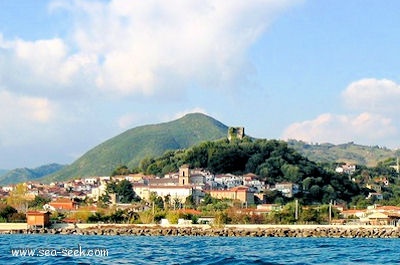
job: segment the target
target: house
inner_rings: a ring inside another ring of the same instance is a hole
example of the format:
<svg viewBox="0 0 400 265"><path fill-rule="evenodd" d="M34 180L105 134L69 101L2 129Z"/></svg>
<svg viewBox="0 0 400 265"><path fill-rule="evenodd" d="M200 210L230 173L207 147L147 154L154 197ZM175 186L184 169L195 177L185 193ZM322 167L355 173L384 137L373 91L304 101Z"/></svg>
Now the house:
<svg viewBox="0 0 400 265"><path fill-rule="evenodd" d="M220 174L215 176L214 180L219 186L227 188L231 188L244 185L243 184L243 177L241 176L237 176L229 173L227 174Z"/></svg>
<svg viewBox="0 0 400 265"><path fill-rule="evenodd" d="M250 187L256 192L262 192L265 188L265 183L259 180L257 176L257 175L248 173L250 174L243 175L243 185Z"/></svg>
<svg viewBox="0 0 400 265"><path fill-rule="evenodd" d="M372 198L377 200L381 200L383 199L383 195L381 193L375 192L370 192L366 199L372 199Z"/></svg>
<svg viewBox="0 0 400 265"><path fill-rule="evenodd" d="M77 203L72 200L68 198L59 198L54 201L50 202L49 205L53 207L57 210L57 209L62 210L75 210L77 207Z"/></svg>
<svg viewBox="0 0 400 265"><path fill-rule="evenodd" d="M345 219L354 218L361 218L365 217L366 213L366 211L364 210L352 209L348 209L350 210L343 210L341 213L341 214Z"/></svg>
<svg viewBox="0 0 400 265"><path fill-rule="evenodd" d="M139 184L133 186L134 191L140 198L149 202L151 193L156 193L158 197L159 196L163 198L167 197L165 196L170 196L171 204L174 200L178 200L182 203L185 203L187 197L191 195L195 196L194 190L192 187L188 186L154 186Z"/></svg>
<svg viewBox="0 0 400 265"><path fill-rule="evenodd" d="M338 173L342 173L346 174L351 175L356 171L356 166L352 164L346 164L336 167L335 171Z"/></svg>
<svg viewBox="0 0 400 265"><path fill-rule="evenodd" d="M100 197L106 194L107 183L103 181L101 181L101 184L97 187L92 188L91 193L88 194L88 197L93 198L93 200L98 201Z"/></svg>
<svg viewBox="0 0 400 265"><path fill-rule="evenodd" d="M87 177L89 178L84 178L83 181L85 184L89 184L94 185L98 183L98 178L96 177Z"/></svg>
<svg viewBox="0 0 400 265"><path fill-rule="evenodd" d="M367 188L374 191L379 193L379 191L380 193L382 189L381 185L374 183L369 183L366 185L366 189Z"/></svg>
<svg viewBox="0 0 400 265"><path fill-rule="evenodd" d="M10 192L15 188L13 186L4 186L3 185L2 190L6 192Z"/></svg>
<svg viewBox="0 0 400 265"><path fill-rule="evenodd" d="M391 213L400 214L400 207L396 206L385 205L383 206L376 206L372 209L369 211L376 212L384 212Z"/></svg>
<svg viewBox="0 0 400 265"><path fill-rule="evenodd" d="M373 225L388 225L390 221L390 219L388 215L384 213L376 212L367 216L368 219L370 224Z"/></svg>
<svg viewBox="0 0 400 265"><path fill-rule="evenodd" d="M250 204L254 204L254 192L250 191L248 187L242 186L238 186L240 187L236 187L226 190L213 190L205 191L210 194L211 197L219 199L227 199L238 200L242 202L243 203Z"/></svg>
<svg viewBox="0 0 400 265"><path fill-rule="evenodd" d="M257 205L257 210L261 212L262 211L267 213L273 211L278 211L282 210L283 207L281 205L277 204L259 204L261 205Z"/></svg>
<svg viewBox="0 0 400 265"><path fill-rule="evenodd" d="M282 195L289 198L292 198L294 194L298 193L299 191L299 186L296 184L289 182L286 182L282 183L276 183L275 186L275 190L282 192Z"/></svg>
<svg viewBox="0 0 400 265"><path fill-rule="evenodd" d="M29 211L26 213L27 223L28 227L46 227L50 225L50 212L46 211Z"/></svg>

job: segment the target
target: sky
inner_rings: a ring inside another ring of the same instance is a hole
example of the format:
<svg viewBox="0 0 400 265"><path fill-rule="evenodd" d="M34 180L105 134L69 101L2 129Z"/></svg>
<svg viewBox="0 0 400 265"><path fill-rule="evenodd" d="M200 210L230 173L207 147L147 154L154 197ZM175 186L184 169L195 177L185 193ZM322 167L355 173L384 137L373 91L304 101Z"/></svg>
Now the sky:
<svg viewBox="0 0 400 265"><path fill-rule="evenodd" d="M147 0L110 0L106 1L58 0L12 0L0 2L0 169L38 166L51 163L70 164L93 147L127 130L138 126L171 121L191 112L202 112L229 126L244 126L246 134L259 138L288 140L295 139L311 143L328 143L338 144L350 142L396 149L400 147L400 121L395 114L400 113L400 16L400 1L394 0L323 0Z"/></svg>

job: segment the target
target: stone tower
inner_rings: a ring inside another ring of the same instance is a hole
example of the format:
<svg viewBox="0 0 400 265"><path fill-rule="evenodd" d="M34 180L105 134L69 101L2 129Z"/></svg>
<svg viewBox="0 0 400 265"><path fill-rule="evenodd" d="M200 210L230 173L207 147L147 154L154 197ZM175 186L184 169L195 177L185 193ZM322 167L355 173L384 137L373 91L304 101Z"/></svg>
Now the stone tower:
<svg viewBox="0 0 400 265"><path fill-rule="evenodd" d="M229 127L228 132L228 140L231 141L233 139L239 139L239 140L243 139L245 135L244 131L244 127Z"/></svg>
<svg viewBox="0 0 400 265"><path fill-rule="evenodd" d="M179 168L179 177L178 175L179 185L182 186L189 185L190 173L189 165L185 164Z"/></svg>

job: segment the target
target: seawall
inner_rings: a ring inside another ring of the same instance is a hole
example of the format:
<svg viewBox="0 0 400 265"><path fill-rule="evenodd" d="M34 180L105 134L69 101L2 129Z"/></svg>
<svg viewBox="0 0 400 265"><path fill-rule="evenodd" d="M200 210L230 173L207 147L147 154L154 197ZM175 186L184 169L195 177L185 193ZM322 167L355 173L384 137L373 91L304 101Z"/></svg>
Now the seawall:
<svg viewBox="0 0 400 265"><path fill-rule="evenodd" d="M34 229L12 229L0 230L0 234L56 234L95 235L156 236L200 236L223 237L322 237L345 238L400 238L400 228L392 226L368 226L346 225L227 225L220 227L213 227L206 225L192 225L188 226L174 225L167 226L153 225L104 224L100 225L92 224L79 224L75 226L71 225L48 228Z"/></svg>

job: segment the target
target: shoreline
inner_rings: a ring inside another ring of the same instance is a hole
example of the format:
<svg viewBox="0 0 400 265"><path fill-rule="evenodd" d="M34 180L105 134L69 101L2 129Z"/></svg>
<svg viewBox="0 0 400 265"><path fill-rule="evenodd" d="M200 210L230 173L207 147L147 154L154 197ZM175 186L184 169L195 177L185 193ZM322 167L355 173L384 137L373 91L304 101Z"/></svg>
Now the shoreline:
<svg viewBox="0 0 400 265"><path fill-rule="evenodd" d="M123 236L198 236L221 237L299 237L303 238L307 237L344 238L400 238L400 227L390 226L350 225L227 225L221 226L199 225L172 225L164 226L153 224L89 224L77 224L76 226L69 224L55 226L48 228L28 228L26 224L24 229L18 228L11 226L7 230L5 224L0 225L0 234L47 234L76 235L100 235ZM17 224L22 227L25 224Z"/></svg>

